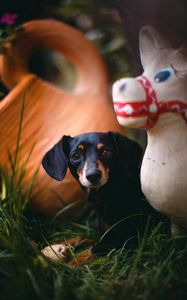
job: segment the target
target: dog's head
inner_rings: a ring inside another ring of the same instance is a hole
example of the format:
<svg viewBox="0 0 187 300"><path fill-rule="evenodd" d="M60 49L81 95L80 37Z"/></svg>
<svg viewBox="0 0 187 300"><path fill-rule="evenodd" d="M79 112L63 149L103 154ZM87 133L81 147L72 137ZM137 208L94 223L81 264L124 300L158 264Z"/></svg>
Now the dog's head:
<svg viewBox="0 0 187 300"><path fill-rule="evenodd" d="M140 146L135 142L117 133L111 132L106 133L89 133L83 134L73 137L65 136L50 150L46 153L42 161L42 164L47 173L53 178L60 181L65 177L68 166L72 174L80 183L83 187L91 189L97 189L106 184L111 176L117 176L117 174L112 174L115 170L123 169L125 176L133 176L135 171L139 170L142 156L142 152Z"/></svg>

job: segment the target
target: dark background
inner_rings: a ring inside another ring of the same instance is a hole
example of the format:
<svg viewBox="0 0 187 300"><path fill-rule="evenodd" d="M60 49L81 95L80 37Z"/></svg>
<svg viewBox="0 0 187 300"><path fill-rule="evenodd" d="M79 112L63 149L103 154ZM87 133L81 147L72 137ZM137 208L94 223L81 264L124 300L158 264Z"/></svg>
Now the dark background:
<svg viewBox="0 0 187 300"><path fill-rule="evenodd" d="M123 36L128 41L114 50L109 59L107 56L108 53L104 53L105 59L109 66L113 66L113 73L117 73L117 78L121 72L120 68L124 68L124 72L129 72L136 75L141 72L141 66L139 58L138 43L138 37L141 26L149 24L154 26L170 39L174 46L178 46L187 41L187 0L101 0L76 0L72 1L68 0L39 0L28 1L20 0L1 0L0 10L1 14L8 12L19 14L18 23L39 18L54 18L65 21L74 26L79 27L83 31L89 31L96 28L105 34L99 46L102 50L102 42L106 44L111 40L114 34ZM111 57L117 53L119 56L119 61L115 58ZM121 61L122 50L124 53L124 59ZM128 59L126 66L122 61ZM91 20L89 24L89 19Z"/></svg>

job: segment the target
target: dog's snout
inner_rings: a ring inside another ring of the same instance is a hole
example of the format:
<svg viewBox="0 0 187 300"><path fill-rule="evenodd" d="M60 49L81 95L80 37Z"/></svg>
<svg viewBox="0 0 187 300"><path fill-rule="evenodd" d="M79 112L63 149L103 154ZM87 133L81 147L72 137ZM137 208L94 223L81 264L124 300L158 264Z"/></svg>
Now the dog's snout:
<svg viewBox="0 0 187 300"><path fill-rule="evenodd" d="M95 171L90 172L86 174L86 177L89 182L93 184L94 184L98 183L101 178L102 174L103 173L99 170L95 170Z"/></svg>

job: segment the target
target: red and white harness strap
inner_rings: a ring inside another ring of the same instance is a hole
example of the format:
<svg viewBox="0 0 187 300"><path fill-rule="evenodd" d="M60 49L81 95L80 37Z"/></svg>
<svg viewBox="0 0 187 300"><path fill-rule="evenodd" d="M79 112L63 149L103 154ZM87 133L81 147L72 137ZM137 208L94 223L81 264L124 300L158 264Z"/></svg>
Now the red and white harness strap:
<svg viewBox="0 0 187 300"><path fill-rule="evenodd" d="M145 91L146 96L146 100L135 102L129 101L125 101L125 103L114 101L114 108L117 116L124 118L147 117L147 121L146 125L141 128L149 129L154 126L158 119L160 114L170 112L179 113L187 123L187 104L179 100L158 101L157 97L156 92L153 88L150 81L144 76L140 76L135 79L141 83Z"/></svg>

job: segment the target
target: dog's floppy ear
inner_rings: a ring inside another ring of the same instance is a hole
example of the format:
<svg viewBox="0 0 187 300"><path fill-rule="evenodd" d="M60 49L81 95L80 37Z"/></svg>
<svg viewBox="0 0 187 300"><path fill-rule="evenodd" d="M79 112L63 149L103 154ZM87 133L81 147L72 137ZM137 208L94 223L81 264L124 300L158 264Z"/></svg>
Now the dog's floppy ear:
<svg viewBox="0 0 187 300"><path fill-rule="evenodd" d="M123 168L129 176L133 175L133 173L140 170L142 159L142 150L138 143L118 133L114 132L110 132L111 135L113 140L114 145L116 150L116 154L119 165L123 167Z"/></svg>
<svg viewBox="0 0 187 300"><path fill-rule="evenodd" d="M70 138L70 136L63 136L63 137L58 143L53 146L53 148L48 151L45 155L42 161L42 165L45 170L48 174L50 176L55 179L59 181L63 180L66 174L68 166L68 159L67 155L68 155L67 151L68 145L68 141Z"/></svg>

